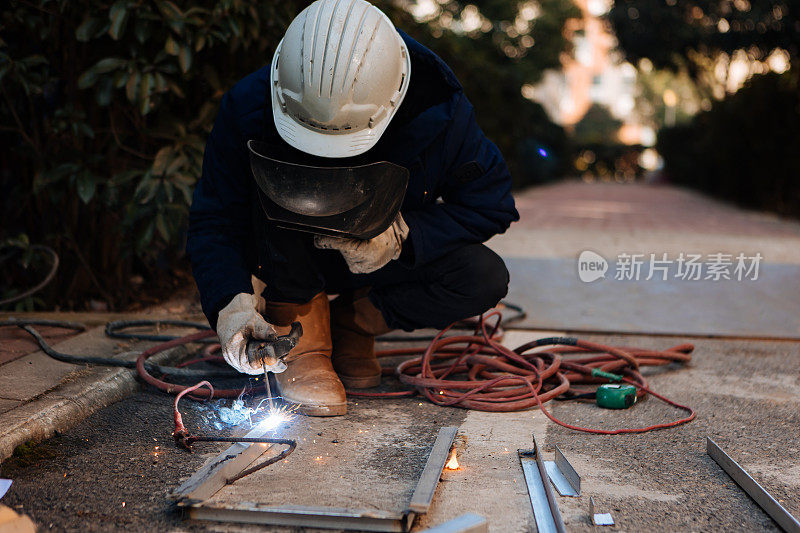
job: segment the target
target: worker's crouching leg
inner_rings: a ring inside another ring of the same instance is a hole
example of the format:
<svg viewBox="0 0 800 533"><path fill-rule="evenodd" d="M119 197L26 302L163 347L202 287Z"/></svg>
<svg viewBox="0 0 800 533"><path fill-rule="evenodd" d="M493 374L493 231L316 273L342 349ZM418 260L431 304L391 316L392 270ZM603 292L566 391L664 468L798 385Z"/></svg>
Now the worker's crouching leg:
<svg viewBox="0 0 800 533"><path fill-rule="evenodd" d="M478 315L493 307L507 292L508 272L501 258L484 245L469 245L421 268L410 269L395 262L372 274L356 277L358 285L369 284L371 288L343 292L331 305L331 314L333 349L333 366L346 388L364 388L378 386L381 380L381 367L374 353L374 338L393 329L409 330L430 327L441 329L458 320Z"/></svg>
<svg viewBox="0 0 800 533"><path fill-rule="evenodd" d="M424 328L442 329L459 320L482 314L493 307L508 293L509 274L504 262L497 254L481 243L462 247L420 268L416 280L374 288L370 295L370 299L382 313L390 328L409 330Z"/></svg>

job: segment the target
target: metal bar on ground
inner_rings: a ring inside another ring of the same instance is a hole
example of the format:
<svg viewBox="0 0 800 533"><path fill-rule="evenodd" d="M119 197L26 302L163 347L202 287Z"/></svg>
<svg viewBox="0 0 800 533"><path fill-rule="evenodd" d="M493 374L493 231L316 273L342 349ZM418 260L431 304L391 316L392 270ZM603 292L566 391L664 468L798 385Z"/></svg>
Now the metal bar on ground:
<svg viewBox="0 0 800 533"><path fill-rule="evenodd" d="M566 533L565 527L559 511L555 501L555 497L547 480L548 478L535 437L533 436L534 449L530 450L518 450L519 457L529 494L537 527L538 533Z"/></svg>
<svg viewBox="0 0 800 533"><path fill-rule="evenodd" d="M556 444L555 449L555 461L545 461L544 464L549 478L561 496L575 497L580 496L580 488L581 478L560 450Z"/></svg>
<svg viewBox="0 0 800 533"><path fill-rule="evenodd" d="M458 429L457 427L442 427L439 432L418 482L409 504L409 510L422 515L427 512L430 506Z"/></svg>
<svg viewBox="0 0 800 533"><path fill-rule="evenodd" d="M772 496L745 470L725 453L711 438L707 437L707 453L742 489L785 531L792 533L800 533L800 522Z"/></svg>
<svg viewBox="0 0 800 533"><path fill-rule="evenodd" d="M177 500L181 504L189 504L201 502L211 497L227 484L229 479L233 478L274 445L259 443L244 443L238 442L233 444L221 453L212 461L196 472L170 495L170 499ZM245 434L244 438L262 437L266 431L257 427Z"/></svg>
<svg viewBox="0 0 800 533"><path fill-rule="evenodd" d="M0 479L0 500L3 497L11 486L13 482L11 479Z"/></svg>
<svg viewBox="0 0 800 533"><path fill-rule="evenodd" d="M611 526L615 525L612 515L609 513L595 513L595 506L593 497L590 497L589 501L590 509L590 515L592 524L602 526Z"/></svg>
<svg viewBox="0 0 800 533"><path fill-rule="evenodd" d="M414 512L400 515L372 510L355 510L342 508L297 506L276 507L260 506L256 504L244 504L235 507L229 506L221 507L201 505L189 506L189 515L192 519L257 524L331 529L403 533L408 531L415 517Z"/></svg>
<svg viewBox="0 0 800 533"><path fill-rule="evenodd" d="M474 513L466 513L452 520L425 530L423 533L488 533L488 523L485 517Z"/></svg>

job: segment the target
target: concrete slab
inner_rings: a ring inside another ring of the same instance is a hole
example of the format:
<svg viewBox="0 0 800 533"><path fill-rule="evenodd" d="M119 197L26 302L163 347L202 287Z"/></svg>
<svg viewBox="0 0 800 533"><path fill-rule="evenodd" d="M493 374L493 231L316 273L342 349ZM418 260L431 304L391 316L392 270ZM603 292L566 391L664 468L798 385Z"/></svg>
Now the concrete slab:
<svg viewBox="0 0 800 533"><path fill-rule="evenodd" d="M459 470L445 470L429 512L418 519L415 530L420 530L446 521L466 512L475 512L487 518L491 532L527 532L535 528L527 490L519 464L517 449L531 447L531 434L546 435L547 418L536 410L513 413L491 413L438 408L419 398L397 400L359 400L351 402L350 411L346 418L318 419L300 418L298 423L281 433L299 439L298 450L287 460L225 488L208 502L210 506L251 502L278 505L319 505L401 511L409 500L416 478L424 463L427 451L440 425L460 424L455 443L460 465ZM502 342L513 348L541 337L562 336L563 331L509 330ZM269 491L262 490L267 483L271 487Z"/></svg>
<svg viewBox="0 0 800 533"><path fill-rule="evenodd" d="M444 522L466 512L474 512L487 518L490 532L526 532L536 530L526 486L519 463L517 449L530 447L532 434L537 426L536 418L544 418L540 413L531 411L512 413L490 413L470 411L460 428L456 440L456 445L460 469L451 471L445 471L430 511L418 520L418 527L422 529Z"/></svg>
<svg viewBox="0 0 800 533"><path fill-rule="evenodd" d="M44 393L58 385L66 376L72 372L86 367L86 365L77 365L58 361L41 352L37 351L4 365L0 366L0 397L25 401L29 400ZM120 351L121 341L106 337L102 327L97 327L54 346L59 352L87 355L106 356Z"/></svg>
<svg viewBox="0 0 800 533"><path fill-rule="evenodd" d="M15 326L8 326L6 327L0 327L0 366L28 354L39 350L39 346L35 339L25 331ZM80 331L44 326L36 326L39 333L52 345L62 342L68 338L78 335ZM0 322L4 319L0 316Z"/></svg>
<svg viewBox="0 0 800 533"><path fill-rule="evenodd" d="M621 530L661 529L668 531L699 530L777 530L777 525L705 454L705 436L711 436L795 515L800 517L800 475L795 457L800 450L796 439L800 416L800 342L777 342L698 340L692 364L685 368L665 371L649 371L651 388L679 402L692 406L698 413L697 420L679 428L639 435L599 436L576 432L551 424L548 429L547 446L558 445L582 477L582 497L559 499L559 505L572 531L593 531L588 515L588 498L593 495L598 508L611 513ZM612 412L589 405L566 402L551 404L552 414L565 421L591 427L635 427L673 419L680 413L651 398L626 411ZM591 336L590 340L612 344L645 345L661 348L681 342L680 338L649 339L645 337Z"/></svg>
<svg viewBox="0 0 800 533"><path fill-rule="evenodd" d="M507 300L523 306L527 312L526 320L513 323L514 327L583 331L726 336L778 338L800 338L800 265L762 265L759 277L756 281L688 281L680 280L620 281L613 279L614 265L610 264L607 278L588 283L581 282L577 274L577 259L512 258L505 259L512 275Z"/></svg>
<svg viewBox="0 0 800 533"><path fill-rule="evenodd" d="M349 413L343 417L321 418L301 417L279 434L298 440L298 449L286 460L251 475L223 489L207 502L209 506L250 502L269 505L320 506L371 510L401 513L406 509L440 427L460 424L468 412L457 409L442 409L418 400L358 400L350 404Z"/></svg>
<svg viewBox="0 0 800 533"><path fill-rule="evenodd" d="M28 401L35 397L44 393L60 382L65 376L75 370L75 365L60 362L53 359L41 352L35 352L8 363L0 367L0 397L22 401Z"/></svg>
<svg viewBox="0 0 800 533"><path fill-rule="evenodd" d="M8 411L20 405L21 402L17 400L13 400L0 398L0 414Z"/></svg>

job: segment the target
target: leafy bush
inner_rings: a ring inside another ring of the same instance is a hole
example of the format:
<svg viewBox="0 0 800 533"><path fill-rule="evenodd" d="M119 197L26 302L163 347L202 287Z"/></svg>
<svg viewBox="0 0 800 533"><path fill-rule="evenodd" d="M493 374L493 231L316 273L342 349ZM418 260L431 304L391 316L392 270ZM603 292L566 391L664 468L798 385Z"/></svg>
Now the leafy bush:
<svg viewBox="0 0 800 533"><path fill-rule="evenodd" d="M96 0L11 0L0 16L0 93L2 97L0 141L12 149L2 156L0 228L5 235L26 231L34 242L47 242L62 255L62 270L45 295L63 308L78 305L86 297L100 297L114 308L128 303L134 295L129 280L135 273L154 283L170 277L167 269L181 249L191 191L200 171L205 138L213 122L220 97L238 78L264 65L291 18L299 11L301 2L250 2L243 0L173 2L166 0L119 0L109 3Z"/></svg>
<svg viewBox="0 0 800 533"><path fill-rule="evenodd" d="M780 75L772 73L754 77L739 91L714 104L710 110L696 115L689 124L661 130L658 136L657 149L665 159L665 171L673 180L745 206L772 211L796 217L800 217L800 73L794 69Z"/></svg>

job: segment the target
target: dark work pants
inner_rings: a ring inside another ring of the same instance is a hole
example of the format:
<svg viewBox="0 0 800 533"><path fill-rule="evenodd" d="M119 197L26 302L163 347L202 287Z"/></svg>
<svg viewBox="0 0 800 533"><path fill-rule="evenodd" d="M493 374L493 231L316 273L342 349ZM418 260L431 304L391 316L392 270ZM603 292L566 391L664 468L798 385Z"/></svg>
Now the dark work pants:
<svg viewBox="0 0 800 533"><path fill-rule="evenodd" d="M458 320L483 313L497 304L507 293L509 274L502 259L483 244L467 245L415 269L393 260L382 268L370 274L352 274L339 251L333 250L320 250L314 247L312 234L279 229L270 232L266 263L259 270L259 277L268 285L263 296L269 301L304 303L323 290L332 295L371 286L369 298L382 313L388 325L394 329L410 330L428 327L441 329Z"/></svg>

